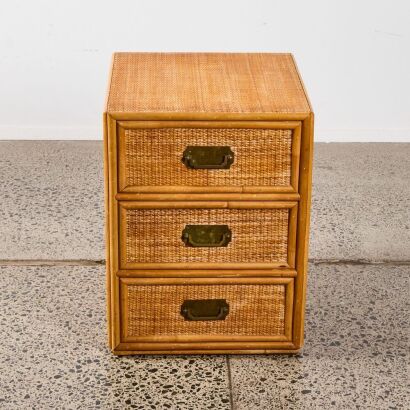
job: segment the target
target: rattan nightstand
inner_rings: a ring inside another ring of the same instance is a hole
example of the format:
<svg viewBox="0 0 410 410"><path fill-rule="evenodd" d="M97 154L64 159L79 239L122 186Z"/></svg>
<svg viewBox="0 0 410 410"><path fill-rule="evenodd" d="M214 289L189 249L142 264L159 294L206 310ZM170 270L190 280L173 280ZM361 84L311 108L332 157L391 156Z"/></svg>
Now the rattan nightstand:
<svg viewBox="0 0 410 410"><path fill-rule="evenodd" d="M169 353L295 353L302 345L307 268L309 216L312 162L313 114L292 56L287 54L163 53L116 53L114 57L104 118L107 255L107 287L109 344L115 354Z"/></svg>

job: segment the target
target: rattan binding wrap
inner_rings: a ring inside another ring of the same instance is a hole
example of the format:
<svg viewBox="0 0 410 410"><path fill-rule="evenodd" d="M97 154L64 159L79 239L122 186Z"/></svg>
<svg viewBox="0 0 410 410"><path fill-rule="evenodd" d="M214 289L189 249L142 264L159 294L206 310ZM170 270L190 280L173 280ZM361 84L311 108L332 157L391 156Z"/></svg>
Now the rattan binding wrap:
<svg viewBox="0 0 410 410"><path fill-rule="evenodd" d="M209 262L227 263L231 262L287 263L289 209L126 209L126 217L126 237L126 263L162 263ZM232 232L232 242L226 247L193 248L185 246L180 236L186 224L223 224L227 224Z"/></svg>
<svg viewBox="0 0 410 410"><path fill-rule="evenodd" d="M236 53L228 54L214 53L116 53L114 57L112 75L108 98L107 112L144 113L148 112L215 113L293 113L309 112L309 107L298 74L290 54Z"/></svg>
<svg viewBox="0 0 410 410"><path fill-rule="evenodd" d="M190 335L257 336L270 336L283 335L285 331L285 285L215 285L154 285L128 286L128 336L156 336L160 335L175 336ZM181 306L184 301L191 299L226 299L231 310L224 321L186 321L180 314Z"/></svg>
<svg viewBox="0 0 410 410"><path fill-rule="evenodd" d="M160 128L156 129L125 129L125 170L127 186L279 186L286 187L290 185L292 152L292 130L286 129L234 129L212 128ZM191 145L198 146L229 146L235 154L235 161L229 170L193 170L186 167L181 161L182 155L186 147Z"/></svg>

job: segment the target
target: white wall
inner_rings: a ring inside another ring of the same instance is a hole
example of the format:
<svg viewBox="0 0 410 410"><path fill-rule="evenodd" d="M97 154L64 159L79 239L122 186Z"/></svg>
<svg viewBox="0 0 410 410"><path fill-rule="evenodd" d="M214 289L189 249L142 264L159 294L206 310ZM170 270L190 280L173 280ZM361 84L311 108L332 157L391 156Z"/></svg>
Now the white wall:
<svg viewBox="0 0 410 410"><path fill-rule="evenodd" d="M0 11L0 139L99 139L101 135L101 120L110 56L113 51L289 51L295 55L316 112L316 139L324 141L410 141L410 0L342 0L264 1L252 0L218 1L96 0L17 0L9 1L1 0Z"/></svg>

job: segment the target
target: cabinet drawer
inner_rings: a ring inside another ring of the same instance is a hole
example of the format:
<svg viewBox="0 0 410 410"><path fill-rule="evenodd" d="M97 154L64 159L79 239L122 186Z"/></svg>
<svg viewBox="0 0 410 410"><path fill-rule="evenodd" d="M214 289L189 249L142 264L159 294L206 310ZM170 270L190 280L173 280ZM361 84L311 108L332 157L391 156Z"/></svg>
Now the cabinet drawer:
<svg viewBox="0 0 410 410"><path fill-rule="evenodd" d="M203 279L139 279L121 278L121 333L123 342L147 342L151 341L170 342L179 342L199 340L203 342L212 341L285 341L291 339L293 296L293 278L283 278L219 279L216 284Z"/></svg>
<svg viewBox="0 0 410 410"><path fill-rule="evenodd" d="M176 122L120 122L118 126L119 180L119 192L293 192L297 192L300 142L300 122Z"/></svg>
<svg viewBox="0 0 410 410"><path fill-rule="evenodd" d="M120 252L120 269L160 268L200 269L207 268L227 269L284 267L292 269L295 265L295 249L297 202L229 202L170 202L166 203L122 202L120 206L120 223L119 230Z"/></svg>

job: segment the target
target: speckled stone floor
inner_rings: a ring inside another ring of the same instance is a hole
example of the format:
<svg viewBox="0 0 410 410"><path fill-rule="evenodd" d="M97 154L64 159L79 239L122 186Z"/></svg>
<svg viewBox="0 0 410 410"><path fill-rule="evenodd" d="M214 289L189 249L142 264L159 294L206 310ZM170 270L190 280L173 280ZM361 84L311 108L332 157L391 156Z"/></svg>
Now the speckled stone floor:
<svg viewBox="0 0 410 410"><path fill-rule="evenodd" d="M113 357L106 347L104 269L100 263L103 258L102 157L100 142L0 142L0 266L0 409L11 409L282 409L410 409L409 370L410 213L410 144L320 144L316 145L312 218L311 257L306 318L306 342L302 353L296 356L243 356Z"/></svg>
<svg viewBox="0 0 410 410"><path fill-rule="evenodd" d="M102 143L97 141L12 141L0 141L0 164L1 186L0 218L3 222L0 246L0 259L81 259L104 260L103 225L103 182ZM316 144L315 149L312 219L310 258L316 260L400 261L409 259L410 222L410 144L358 144Z"/></svg>

